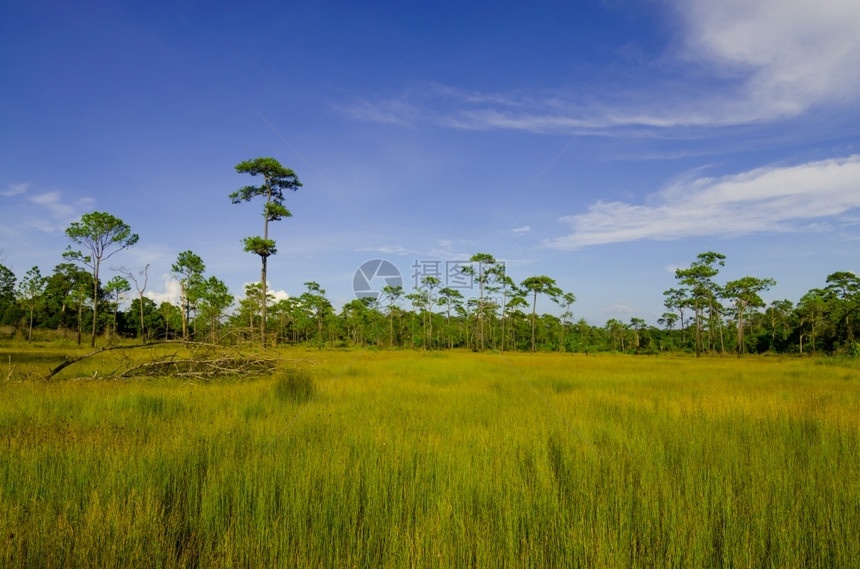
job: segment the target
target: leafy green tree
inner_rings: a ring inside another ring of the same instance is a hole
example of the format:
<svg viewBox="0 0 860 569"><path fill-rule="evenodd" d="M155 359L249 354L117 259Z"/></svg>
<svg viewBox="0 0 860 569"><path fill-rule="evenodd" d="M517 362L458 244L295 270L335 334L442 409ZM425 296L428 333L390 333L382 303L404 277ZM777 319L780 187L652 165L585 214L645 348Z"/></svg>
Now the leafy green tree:
<svg viewBox="0 0 860 569"><path fill-rule="evenodd" d="M689 303L694 310L696 323L696 356L700 357L703 347L704 310L708 309L709 313L708 321L712 324L708 331L711 332L713 327L713 314L716 308L716 298L719 293L719 288L713 279L719 272L718 266L724 266L725 255L710 251L697 255L697 259L688 269L676 269L675 278L682 284L690 288L690 296Z"/></svg>
<svg viewBox="0 0 860 569"><path fill-rule="evenodd" d="M567 325L567 320L573 316L571 308L576 299L575 295L571 292L560 294L557 298L559 304L562 309L561 320L561 328L559 342L559 351L564 351L564 332Z"/></svg>
<svg viewBox="0 0 860 569"><path fill-rule="evenodd" d="M789 318L794 307L792 301L787 299L778 300L772 301L767 310L771 330L770 349L774 351L783 351L789 330ZM777 341L777 329L779 328L780 333L779 344Z"/></svg>
<svg viewBox="0 0 860 569"><path fill-rule="evenodd" d="M86 249L89 254L72 250L71 245L64 254L64 257L84 265L92 269L93 283L93 319L92 324L91 347L95 346L99 290L99 272L101 263L116 253L137 243L138 235L132 233L130 227L121 220L105 212L94 211L83 215L79 222L73 222L65 231L67 237L74 243Z"/></svg>
<svg viewBox="0 0 860 569"><path fill-rule="evenodd" d="M744 342L744 315L749 309L766 306L758 293L767 290L776 284L773 279L763 279L747 276L740 279L726 283L723 291L724 297L734 300L737 320L737 354L739 358L745 351Z"/></svg>
<svg viewBox="0 0 860 569"><path fill-rule="evenodd" d="M606 332L612 343L612 350L614 351L620 348L623 353L626 349L626 339L629 326L614 318L607 321L605 328Z"/></svg>
<svg viewBox="0 0 860 569"><path fill-rule="evenodd" d="M25 303L29 310L28 343L32 342L32 333L35 307L38 300L45 290L46 284L46 280L42 276L38 267L36 266L29 269L19 284L18 291L19 298Z"/></svg>
<svg viewBox="0 0 860 569"><path fill-rule="evenodd" d="M479 284L479 302L476 313L478 320L480 350L483 351L485 347L485 340L484 321L486 316L485 311L485 301L484 294L486 286L493 274L488 270L497 263L496 259L490 254L486 253L476 253L469 259L472 263L477 265L477 270L472 266L467 266L462 268L462 272L474 278L474 281Z"/></svg>
<svg viewBox="0 0 860 569"><path fill-rule="evenodd" d="M179 277L180 289L180 305L182 308L182 334L183 340L188 340L188 323L190 319L191 306L196 302L196 294L197 288L203 281L203 274L205 270L205 265L201 257L189 250L179 253L177 260L171 267L171 271Z"/></svg>
<svg viewBox="0 0 860 569"><path fill-rule="evenodd" d="M638 350L641 346L642 332L647 329L646 323L643 319L636 317L632 317L630 321L630 326L634 331L634 347Z"/></svg>
<svg viewBox="0 0 860 569"><path fill-rule="evenodd" d="M74 316L72 309L77 307L73 299L72 291L80 287L86 290L92 289L92 274L71 263L62 263L55 266L54 271L47 279L42 306L44 311L40 319L44 327L70 330L75 324Z"/></svg>
<svg viewBox="0 0 860 569"><path fill-rule="evenodd" d="M210 342L215 342L215 334L218 326L226 310L233 302L234 298L229 292L228 288L224 282L211 275L208 279L197 285L200 305L200 316L206 320L209 330L210 338Z"/></svg>
<svg viewBox="0 0 860 569"><path fill-rule="evenodd" d="M794 313L797 323L796 329L798 333L799 353L804 354L804 338L808 338L811 342L811 348L814 355L817 351L818 337L825 324L825 317L828 301L826 292L820 289L812 289L802 297L795 308Z"/></svg>
<svg viewBox="0 0 860 569"><path fill-rule="evenodd" d="M332 308L331 304L325 296L325 290L317 283L313 281L303 283L308 290L300 296L304 305L311 315L317 324L318 348L321 350L324 342L323 330L323 326L326 319L332 312Z"/></svg>
<svg viewBox="0 0 860 569"><path fill-rule="evenodd" d="M122 268L123 274L134 282L135 287L138 294L139 301L137 304L137 311L139 315L139 336L142 343L146 343L147 337L146 316L144 310L146 306L143 296L148 283L148 269L150 265L148 263L144 268L136 274L128 269Z"/></svg>
<svg viewBox="0 0 860 569"><path fill-rule="evenodd" d="M90 289L85 280L82 279L75 282L69 294L69 299L77 311L76 328L76 343L80 347L82 340L83 311L90 293Z"/></svg>
<svg viewBox="0 0 860 569"><path fill-rule="evenodd" d="M429 324L427 327L429 331L428 340L425 344L425 349L428 345L432 350L432 326L433 310L436 304L437 298L434 292L436 288L440 285L440 280L434 276L426 276L421 279L422 288L422 292L425 293L425 305L424 307L428 313L428 320Z"/></svg>
<svg viewBox="0 0 860 569"><path fill-rule="evenodd" d="M112 306L113 308L113 322L112 333L116 334L117 328L117 317L119 305L123 295L131 290L131 286L127 279L120 275L116 275L105 285L104 290L109 296L113 298Z"/></svg>
<svg viewBox="0 0 860 569"><path fill-rule="evenodd" d="M0 324L5 324L13 322L11 315L14 310L16 302L15 296L16 286L16 277L14 273L4 265L0 264Z"/></svg>
<svg viewBox="0 0 860 569"><path fill-rule="evenodd" d="M439 292L439 296L438 303L446 308L446 335L448 338L449 344L449 348L453 350L453 335L451 329L451 310L462 305L463 297L459 290L449 287L443 287Z"/></svg>
<svg viewBox="0 0 860 569"><path fill-rule="evenodd" d="M684 317L684 312L687 307L691 305L690 302L689 290L683 287L677 289L671 288L663 293L664 297L664 306L671 311L677 311L680 318L680 322L682 347L686 348L687 343L686 338L686 327ZM668 313L664 313L664 319ZM671 324L670 329L674 326Z"/></svg>
<svg viewBox="0 0 860 569"><path fill-rule="evenodd" d="M531 321L532 322L531 337L531 351L535 353L536 308L537 296L541 293L554 299L563 293L556 285L556 281L548 276L540 275L542 276L533 276L526 279L520 285L524 290L533 294Z"/></svg>
<svg viewBox="0 0 860 569"><path fill-rule="evenodd" d="M134 326L135 332L141 339L144 344L149 338L160 337L164 329L164 322L162 314L159 310L154 301L147 297L140 296L130 302L130 310L135 313L142 314L142 319L136 320Z"/></svg>
<svg viewBox="0 0 860 569"><path fill-rule="evenodd" d="M268 238L268 230L269 222L293 216L283 204L285 198L284 191L295 191L302 186L293 170L283 167L275 158L259 158L239 163L235 168L237 172L263 177L263 183L259 186L246 186L229 195L234 204L249 201L259 196L264 197L266 201L263 208L264 226L263 235L244 238L245 252L251 252L261 257L261 275L262 297L267 298L267 258L277 252L275 241ZM262 302L261 334L261 347L266 348L266 303Z"/></svg>
<svg viewBox="0 0 860 569"><path fill-rule="evenodd" d="M400 312L398 303L404 292L402 286L397 286L385 285L381 292L382 296L386 303L389 320L389 345L394 347L394 319L395 313Z"/></svg>
<svg viewBox="0 0 860 569"><path fill-rule="evenodd" d="M840 271L828 275L826 279L827 285L825 290L833 300L831 304L834 317L844 329L844 339L847 344L854 345L854 322L860 309L860 279L853 272L845 271Z"/></svg>

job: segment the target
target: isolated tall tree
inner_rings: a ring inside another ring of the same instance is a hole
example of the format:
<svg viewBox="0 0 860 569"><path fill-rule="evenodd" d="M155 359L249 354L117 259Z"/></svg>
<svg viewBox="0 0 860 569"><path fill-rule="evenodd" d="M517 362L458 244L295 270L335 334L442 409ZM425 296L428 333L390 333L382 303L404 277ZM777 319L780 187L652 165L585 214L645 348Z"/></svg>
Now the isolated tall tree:
<svg viewBox="0 0 860 569"><path fill-rule="evenodd" d="M139 238L137 234L133 234L130 227L121 220L105 212L94 211L83 215L79 222L73 222L65 231L68 238L76 244L87 250L89 254L79 251L74 251L70 246L63 256L71 260L82 264L92 269L93 281L93 311L91 343L91 347L95 347L98 305L99 273L101 263L118 252L136 244Z"/></svg>
<svg viewBox="0 0 860 569"><path fill-rule="evenodd" d="M538 294L544 294L554 299L563 293L556 285L556 280L544 275L530 277L524 280L520 285L524 290L533 293L531 321L531 351L535 353L536 309L536 303Z"/></svg>
<svg viewBox="0 0 860 569"><path fill-rule="evenodd" d="M737 356L741 357L744 352L744 314L751 308L766 306L760 297L759 293L775 285L775 279L762 279L747 276L727 283L724 288L724 296L735 301L737 321Z"/></svg>
<svg viewBox="0 0 860 569"><path fill-rule="evenodd" d="M188 324L190 315L191 303L197 299L192 298L197 288L203 281L203 274L205 270L205 265L201 257L189 250L179 253L176 263L171 266L172 272L179 276L180 290L180 301L182 320L182 334L183 340L188 340Z"/></svg>
<svg viewBox="0 0 860 569"><path fill-rule="evenodd" d="M234 204L249 201L259 196L266 199L263 209L264 227L263 235L244 238L244 250L259 255L261 259L261 275L262 297L266 299L267 275L267 258L277 252L275 241L268 238L268 230L269 222L293 216L283 204L285 190L295 191L302 185L293 170L283 167L275 158L256 158L256 159L240 162L235 168L237 172L263 177L263 183L259 186L246 186L229 195ZM261 341L262 348L266 349L266 302L262 302Z"/></svg>

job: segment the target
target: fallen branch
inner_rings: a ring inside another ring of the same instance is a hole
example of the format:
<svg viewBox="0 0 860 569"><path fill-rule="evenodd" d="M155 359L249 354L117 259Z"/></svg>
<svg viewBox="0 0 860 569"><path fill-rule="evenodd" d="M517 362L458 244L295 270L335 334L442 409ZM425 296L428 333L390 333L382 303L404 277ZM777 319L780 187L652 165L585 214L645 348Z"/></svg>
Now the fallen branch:
<svg viewBox="0 0 860 569"><path fill-rule="evenodd" d="M162 343L164 342L156 342L151 344L147 344L123 346L109 346L103 347L78 357L66 357L62 363L51 370L44 379L49 380L55 375L67 367L73 364L103 352L114 350L137 349L137 348L150 347L153 345Z"/></svg>

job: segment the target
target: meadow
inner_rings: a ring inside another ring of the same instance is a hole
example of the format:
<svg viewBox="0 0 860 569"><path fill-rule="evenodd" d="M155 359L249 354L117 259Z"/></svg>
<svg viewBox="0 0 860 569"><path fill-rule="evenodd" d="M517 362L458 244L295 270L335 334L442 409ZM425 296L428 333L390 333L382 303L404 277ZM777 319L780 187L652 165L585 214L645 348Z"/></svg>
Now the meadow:
<svg viewBox="0 0 860 569"><path fill-rule="evenodd" d="M390 351L323 351L294 348L277 352L282 361L270 377L191 381L172 378L92 379L93 374L123 355L111 353L69 367L48 383L33 378L0 382L0 566L11 567L820 567L860 567L860 368L851 363L795 358L706 358L605 355ZM61 351L45 346L39 359L8 346L0 350L0 366L20 369L63 359Z"/></svg>

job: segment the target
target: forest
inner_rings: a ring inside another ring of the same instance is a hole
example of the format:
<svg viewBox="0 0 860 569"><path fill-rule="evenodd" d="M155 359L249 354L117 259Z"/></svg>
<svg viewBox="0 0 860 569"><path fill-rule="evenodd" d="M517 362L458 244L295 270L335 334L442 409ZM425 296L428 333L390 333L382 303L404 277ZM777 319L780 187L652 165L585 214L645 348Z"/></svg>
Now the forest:
<svg viewBox="0 0 860 569"><path fill-rule="evenodd" d="M701 253L689 268L676 271L676 286L663 292L665 309L657 327L635 317L626 322L611 318L602 327L574 317L575 293L563 291L549 275L529 276L518 284L490 254L478 253L464 270L473 272L475 297L466 298L458 288L441 287L438 278L425 275L418 288L385 287L379 295L353 299L337 311L319 283L308 281L302 294L277 301L266 292L266 345L308 345L321 348L356 346L379 348L503 350L508 351L613 352L650 354L672 351L703 353L858 354L855 332L860 312L860 278L848 271L827 275L820 288L812 289L796 302L786 299L765 303L760 296L774 281L752 277L721 283L717 276L725 258L717 252ZM70 260L56 265L51 274L43 276L37 266L19 276L0 264L0 323L4 336L33 340L48 331L75 339L79 344L93 334L106 342L129 339L144 341L180 339L226 344L260 340L263 290L259 283L248 285L238 300L217 276L207 275L204 261L190 250L180 253L171 269L182 290L180 303L156 303L145 295L149 266L138 272L126 270L94 285L93 272Z"/></svg>

